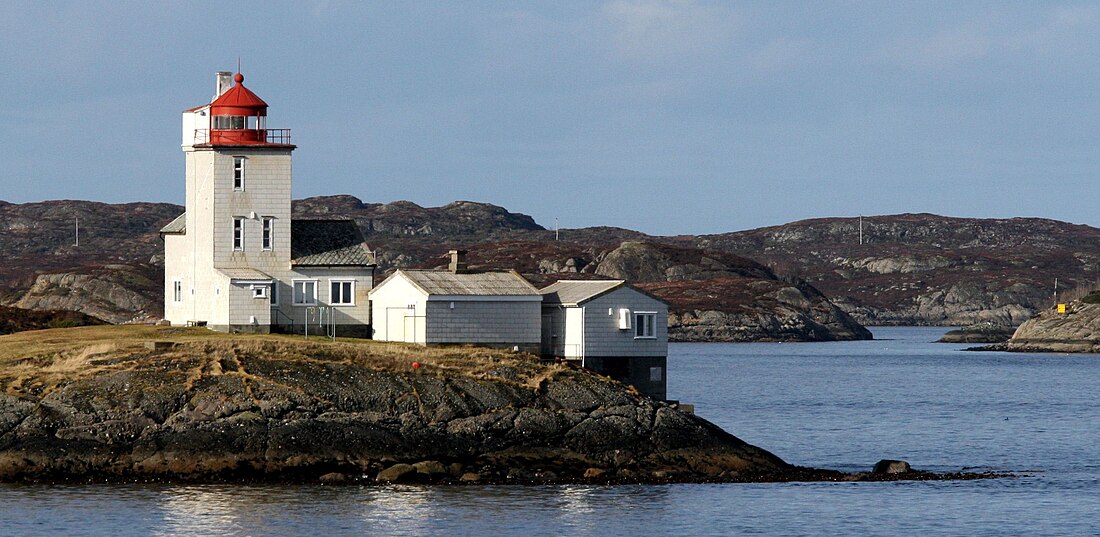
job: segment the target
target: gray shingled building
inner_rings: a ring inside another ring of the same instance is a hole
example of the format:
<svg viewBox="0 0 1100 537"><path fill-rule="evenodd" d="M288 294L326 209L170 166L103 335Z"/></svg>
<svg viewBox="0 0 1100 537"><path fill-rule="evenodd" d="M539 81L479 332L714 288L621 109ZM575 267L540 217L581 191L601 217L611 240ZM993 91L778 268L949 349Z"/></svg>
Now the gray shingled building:
<svg viewBox="0 0 1100 537"><path fill-rule="evenodd" d="M553 357L578 362L584 367L635 386L643 393L659 399L666 399L668 341L667 334L668 304L619 280L584 281L580 280L563 280L542 289L542 353L544 357Z"/></svg>
<svg viewBox="0 0 1100 537"><path fill-rule="evenodd" d="M466 268L464 252L453 251L449 270L398 270L370 291L373 338L377 340L410 342L431 345L471 344L502 348L517 348L525 352L538 353L541 341L540 322L542 296L539 291L515 271L471 271Z"/></svg>

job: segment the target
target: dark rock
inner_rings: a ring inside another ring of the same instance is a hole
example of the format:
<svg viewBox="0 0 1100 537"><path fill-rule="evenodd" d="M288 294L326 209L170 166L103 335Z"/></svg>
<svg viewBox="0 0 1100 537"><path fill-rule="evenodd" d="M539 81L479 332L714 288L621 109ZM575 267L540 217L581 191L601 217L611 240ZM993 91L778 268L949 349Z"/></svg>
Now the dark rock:
<svg viewBox="0 0 1100 537"><path fill-rule="evenodd" d="M397 463L387 468L378 473L376 477L376 481L383 482L400 482L405 478L413 474L417 473L417 469L413 465L401 463Z"/></svg>
<svg viewBox="0 0 1100 537"><path fill-rule="evenodd" d="M872 474L880 475L885 474L904 474L912 471L909 463L904 461L896 460L886 460L884 459L875 464L872 471Z"/></svg>
<svg viewBox="0 0 1100 537"><path fill-rule="evenodd" d="M331 472L326 474L321 475L318 479L319 482L329 484L333 484L344 483L348 481L346 474L335 472Z"/></svg>

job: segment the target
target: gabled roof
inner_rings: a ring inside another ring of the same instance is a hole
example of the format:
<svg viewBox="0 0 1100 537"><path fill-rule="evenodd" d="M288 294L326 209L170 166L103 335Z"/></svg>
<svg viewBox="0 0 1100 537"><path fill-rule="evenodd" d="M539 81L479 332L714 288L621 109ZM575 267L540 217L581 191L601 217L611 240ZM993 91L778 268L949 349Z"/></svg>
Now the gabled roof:
<svg viewBox="0 0 1100 537"><path fill-rule="evenodd" d="M470 296L539 296L538 290L515 271L495 271L455 273L444 270L414 270L398 269L390 278L402 276L427 295Z"/></svg>
<svg viewBox="0 0 1100 537"><path fill-rule="evenodd" d="M584 303L604 295L621 287L625 287L663 303L664 301L630 285L626 284L624 280L561 280L540 290L544 303L580 306Z"/></svg>
<svg viewBox="0 0 1100 537"><path fill-rule="evenodd" d="M368 249L361 232L353 220L291 220L291 264L295 266L370 266L376 264L374 254Z"/></svg>
<svg viewBox="0 0 1100 537"><path fill-rule="evenodd" d="M159 230L161 234L186 234L186 212L177 217L169 223Z"/></svg>

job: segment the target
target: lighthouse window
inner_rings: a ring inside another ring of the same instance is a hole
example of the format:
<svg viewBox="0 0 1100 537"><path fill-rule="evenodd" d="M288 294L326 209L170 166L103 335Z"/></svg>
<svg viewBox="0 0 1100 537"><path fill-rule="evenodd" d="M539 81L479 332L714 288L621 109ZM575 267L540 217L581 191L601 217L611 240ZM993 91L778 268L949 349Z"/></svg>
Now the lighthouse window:
<svg viewBox="0 0 1100 537"><path fill-rule="evenodd" d="M236 191L244 191L245 167L245 163L246 159L243 157L234 157L233 166L233 189Z"/></svg>
<svg viewBox="0 0 1100 537"><path fill-rule="evenodd" d="M243 251L243 236L244 218L233 218L233 251Z"/></svg>
<svg viewBox="0 0 1100 537"><path fill-rule="evenodd" d="M273 239L273 224L274 218L270 217L264 217L262 221L262 250L272 250Z"/></svg>
<svg viewBox="0 0 1100 537"><path fill-rule="evenodd" d="M242 130L246 128L246 116L213 116L214 125L214 129L229 130Z"/></svg>

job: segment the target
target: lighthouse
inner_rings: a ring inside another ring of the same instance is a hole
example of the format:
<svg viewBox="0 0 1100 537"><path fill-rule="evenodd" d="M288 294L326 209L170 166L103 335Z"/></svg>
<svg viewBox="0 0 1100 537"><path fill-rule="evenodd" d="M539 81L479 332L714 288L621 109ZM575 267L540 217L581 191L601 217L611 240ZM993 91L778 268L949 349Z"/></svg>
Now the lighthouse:
<svg viewBox="0 0 1100 537"><path fill-rule="evenodd" d="M332 333L369 334L369 310L365 296L372 286L375 261L357 226L350 220L293 220L291 216L292 156L291 129L268 129L268 104L245 85L243 73L217 72L214 98L207 104L182 111L182 147L185 159L185 213L161 230L165 245L165 318L173 324L204 325L217 330L234 332L307 331L311 323Z"/></svg>

